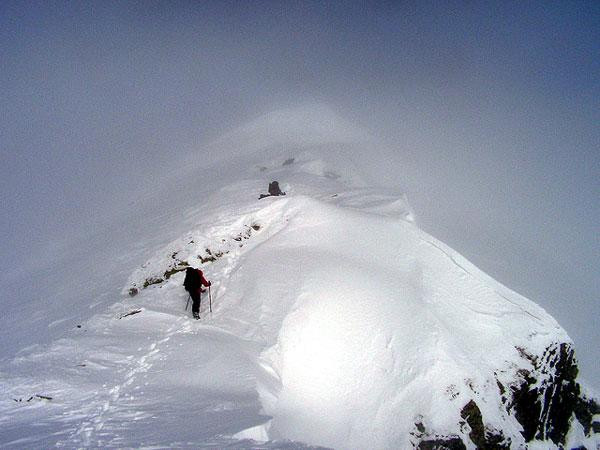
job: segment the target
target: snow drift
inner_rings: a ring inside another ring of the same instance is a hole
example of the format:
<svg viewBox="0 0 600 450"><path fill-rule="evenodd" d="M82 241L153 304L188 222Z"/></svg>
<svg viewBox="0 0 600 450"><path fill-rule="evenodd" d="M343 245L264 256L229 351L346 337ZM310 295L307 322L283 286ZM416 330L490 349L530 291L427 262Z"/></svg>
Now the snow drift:
<svg viewBox="0 0 600 450"><path fill-rule="evenodd" d="M318 126L315 139L303 139L296 114L278 113L235 132L218 144L234 147L250 134L258 136L253 149L236 160L236 174L222 172L220 184L199 203L182 210L190 230L160 248L131 274L119 301L43 351L27 351L3 367L2 442L9 446L125 447L300 448L319 446L338 448L554 448L584 445L591 449L599 445L599 405L579 386L572 342L562 328L540 307L488 277L450 248L420 230L405 196L391 189L373 188L361 170L361 160L353 160L345 150L356 141L345 125ZM184 310L187 296L181 285L187 266L201 267L213 284L210 298L203 297L200 321L193 321ZM287 196L257 199L271 180L278 180ZM265 138L274 123L278 131L276 143ZM287 136L284 123L297 124Z"/></svg>

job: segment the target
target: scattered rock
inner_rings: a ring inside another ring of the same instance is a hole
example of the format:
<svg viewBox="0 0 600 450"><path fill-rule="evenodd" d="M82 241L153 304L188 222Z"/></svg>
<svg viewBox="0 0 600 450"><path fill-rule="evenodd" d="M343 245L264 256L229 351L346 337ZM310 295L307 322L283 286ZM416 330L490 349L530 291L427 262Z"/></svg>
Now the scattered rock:
<svg viewBox="0 0 600 450"><path fill-rule="evenodd" d="M132 287L129 288L128 293L131 298L139 294L141 289L145 289L153 285L160 284L168 280L174 275L187 269L190 265L188 261L179 259L178 255L181 251L175 251L168 254L169 258L174 261L167 265L167 269L161 275L155 276L150 276L145 279L141 287L138 287L137 283L132 283ZM249 225L244 225L245 229L236 235L228 239L221 239L221 243L232 245L233 241L240 243L251 238L252 233L261 229L261 225L254 222ZM204 254L196 255L202 264L214 262L218 259L229 253L229 250L222 250L214 251L207 247ZM190 238L189 245L195 242ZM142 268L147 267L145 263Z"/></svg>
<svg viewBox="0 0 600 450"><path fill-rule="evenodd" d="M165 280L167 280L173 275L179 272L184 271L185 271L189 265L187 261L181 261L177 267L175 267L171 268L166 271L165 271L163 275Z"/></svg>
<svg viewBox="0 0 600 450"><path fill-rule="evenodd" d="M197 255L198 259L200 259L201 263L213 262L220 258L225 254L229 253L228 251L224 252L220 251L213 253L209 248L205 248L205 252L208 256Z"/></svg>
<svg viewBox="0 0 600 450"><path fill-rule="evenodd" d="M159 284L163 282L164 280L161 278L151 277L147 279L146 279L144 283L143 287L146 288L150 286L155 284Z"/></svg>
<svg viewBox="0 0 600 450"><path fill-rule="evenodd" d="M35 399L42 400L51 401L53 398L49 396L37 394L31 396L24 402L28 403ZM22 403L24 399L20 398L13 398L14 401L18 403Z"/></svg>
<svg viewBox="0 0 600 450"><path fill-rule="evenodd" d="M456 385L452 384L447 387L445 392L448 397L452 400L456 399L460 394L460 393Z"/></svg>

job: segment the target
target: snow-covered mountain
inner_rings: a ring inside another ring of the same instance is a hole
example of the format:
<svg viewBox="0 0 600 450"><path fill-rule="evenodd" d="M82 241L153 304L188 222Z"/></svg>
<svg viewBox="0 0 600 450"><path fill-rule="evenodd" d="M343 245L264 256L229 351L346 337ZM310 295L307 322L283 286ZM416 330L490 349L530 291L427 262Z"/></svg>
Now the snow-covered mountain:
<svg viewBox="0 0 600 450"><path fill-rule="evenodd" d="M364 135L324 110L300 110L273 113L214 142L210 164L188 158L184 168L176 173L155 204L155 215L165 219L132 247L124 246L122 259L105 281L114 282L129 267L126 285L108 286L100 304L105 309L72 326L50 345L27 348L2 365L0 445L11 447L89 447L302 448L317 446L345 449L474 448L598 448L600 444L600 407L578 382L573 343L561 326L539 306L488 277L459 254L419 228L405 195L392 189L377 187L376 174L361 155L370 148ZM211 295L203 297L200 321L191 320L182 283L187 266L200 267L212 282ZM271 180L278 180L286 196L259 198ZM128 266L132 255L145 255L135 266Z"/></svg>

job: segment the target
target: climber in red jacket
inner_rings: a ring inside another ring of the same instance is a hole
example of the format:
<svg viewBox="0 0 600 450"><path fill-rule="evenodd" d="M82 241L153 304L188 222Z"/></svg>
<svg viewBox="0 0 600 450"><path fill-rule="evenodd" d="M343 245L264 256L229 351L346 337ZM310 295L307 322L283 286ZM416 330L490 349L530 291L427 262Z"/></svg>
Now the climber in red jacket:
<svg viewBox="0 0 600 450"><path fill-rule="evenodd" d="M186 276L184 282L184 286L191 296L193 302L192 307L193 317L196 319L200 319L199 312L201 297L201 293L205 292L202 286L209 287L211 286L211 282L206 280L201 270L190 267L186 268Z"/></svg>

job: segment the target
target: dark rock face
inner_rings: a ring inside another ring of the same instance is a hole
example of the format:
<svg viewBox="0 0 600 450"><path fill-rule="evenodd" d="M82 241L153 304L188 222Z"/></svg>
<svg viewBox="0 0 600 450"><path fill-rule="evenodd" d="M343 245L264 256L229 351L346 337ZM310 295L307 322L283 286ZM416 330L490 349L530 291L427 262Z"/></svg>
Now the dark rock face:
<svg viewBox="0 0 600 450"><path fill-rule="evenodd" d="M521 355L532 363L534 369L530 371L521 369L518 373L521 378L521 383L511 386L512 398L506 409L514 412L516 418L523 427L523 436L527 442L536 439L545 440L549 439L556 444L563 444L570 427L570 419L578 407L583 410L580 397L580 387L576 380L578 370L572 347L565 342L548 347L540 358L528 354L521 349Z"/></svg>
<svg viewBox="0 0 600 450"><path fill-rule="evenodd" d="M586 435L589 435L593 433L600 433L600 422L592 420L594 415L600 414L600 405L592 399L581 397L578 401L575 407L575 413L576 417L583 427Z"/></svg>
<svg viewBox="0 0 600 450"><path fill-rule="evenodd" d="M442 437L435 439L430 439L421 441L418 446L418 450L466 450L466 447L462 440L457 436L450 436L448 437Z"/></svg>
<svg viewBox="0 0 600 450"><path fill-rule="evenodd" d="M467 423L471 429L469 436L474 445L479 449L509 449L511 441L505 438L501 432L487 429L484 426L482 415L480 410L476 403L471 399L463 408L461 411L461 416Z"/></svg>
<svg viewBox="0 0 600 450"><path fill-rule="evenodd" d="M425 426L422 422L416 422L414 431L410 433L417 440L413 441L413 447L419 450L466 450L466 446L460 436L454 435L442 435L428 432Z"/></svg>
<svg viewBox="0 0 600 450"><path fill-rule="evenodd" d="M573 349L569 343L557 343L548 347L541 356L535 356L522 349L517 349L522 357L528 364L516 371L514 383L503 384L496 380L503 404L508 414L514 416L523 428L522 434L526 442L534 440L550 440L562 449L571 426L571 420L574 415L584 428L587 437L600 432L600 422L593 417L600 414L600 406L596 401L582 396L580 386L577 382L578 369ZM481 411L475 400L470 400L460 411L462 420L459 425L464 434L469 429L468 437L452 435L446 436L428 432L421 422L415 423L416 430L411 433L417 440L416 447L421 450L464 449L469 440L479 449L511 449L511 438L505 436L501 430L496 430L485 424Z"/></svg>

